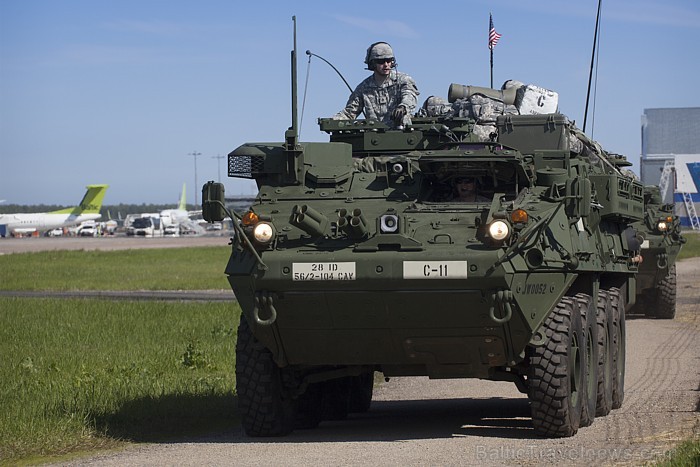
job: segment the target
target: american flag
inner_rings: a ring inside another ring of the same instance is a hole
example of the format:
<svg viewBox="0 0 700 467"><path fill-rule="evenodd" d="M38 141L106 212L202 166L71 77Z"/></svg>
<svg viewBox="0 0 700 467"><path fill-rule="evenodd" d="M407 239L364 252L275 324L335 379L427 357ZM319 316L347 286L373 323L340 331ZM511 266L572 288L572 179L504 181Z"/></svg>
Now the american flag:
<svg viewBox="0 0 700 467"><path fill-rule="evenodd" d="M495 29L492 18L491 14L490 14L489 37L488 45L489 49L493 50L494 46L495 47L499 40L501 36Z"/></svg>

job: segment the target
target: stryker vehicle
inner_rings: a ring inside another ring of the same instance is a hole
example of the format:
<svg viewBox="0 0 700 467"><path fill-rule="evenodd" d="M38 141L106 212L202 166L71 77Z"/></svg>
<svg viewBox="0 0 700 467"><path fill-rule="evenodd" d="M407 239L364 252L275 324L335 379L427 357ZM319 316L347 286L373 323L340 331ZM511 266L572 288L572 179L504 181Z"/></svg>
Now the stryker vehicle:
<svg viewBox="0 0 700 467"><path fill-rule="evenodd" d="M563 114L499 115L486 122L456 113L412 118L412 124L397 130L375 121L319 119L320 129L330 135L329 142L298 142L296 123L295 62L293 58L292 124L281 143L246 143L228 154L228 176L254 179L260 189L250 211L240 216L225 209L223 184L210 182L202 188L203 216L210 222L232 216L235 232L226 274L242 310L236 352L236 389L245 432L250 436L282 436L297 428L315 428L323 419L338 419L370 409L375 371L388 377L473 378L512 382L529 397L535 433L549 437L566 437L623 404L625 364L625 308L635 300L634 230L629 225L644 218L643 185L619 172L602 148L583 134ZM513 104L518 93L455 85L450 86L450 103L478 94ZM461 202L451 199L454 179L469 176L478 179L481 197L489 201Z"/></svg>
<svg viewBox="0 0 700 467"><path fill-rule="evenodd" d="M674 215L673 204L663 204L659 186L644 186L645 212L644 219L634 224L635 228L643 238L641 252L643 259L636 277L637 281L637 300L635 305L628 313L639 313L651 317L663 319L674 319L676 310L676 258L686 240L682 235L678 216Z"/></svg>

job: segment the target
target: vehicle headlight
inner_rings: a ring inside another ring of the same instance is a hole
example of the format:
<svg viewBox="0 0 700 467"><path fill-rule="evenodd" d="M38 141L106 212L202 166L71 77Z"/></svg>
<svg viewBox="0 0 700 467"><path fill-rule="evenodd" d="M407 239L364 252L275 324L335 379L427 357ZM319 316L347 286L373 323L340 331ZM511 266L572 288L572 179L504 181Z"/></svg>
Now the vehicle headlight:
<svg viewBox="0 0 700 467"><path fill-rule="evenodd" d="M667 231L668 227L668 226L667 222L663 221L659 221L657 224L657 228L660 232L664 232Z"/></svg>
<svg viewBox="0 0 700 467"><path fill-rule="evenodd" d="M272 225L264 222L260 222L254 227L253 232L253 236L256 242L266 245L266 244L270 243L274 236L274 230Z"/></svg>
<svg viewBox="0 0 700 467"><path fill-rule="evenodd" d="M500 241L506 239L510 233L510 229L507 223L501 220L496 220L490 224L488 229L490 237L495 240Z"/></svg>
<svg viewBox="0 0 700 467"><path fill-rule="evenodd" d="M399 227L399 223L398 216L393 214L385 214L380 217L380 229L382 233L393 233L397 232Z"/></svg>

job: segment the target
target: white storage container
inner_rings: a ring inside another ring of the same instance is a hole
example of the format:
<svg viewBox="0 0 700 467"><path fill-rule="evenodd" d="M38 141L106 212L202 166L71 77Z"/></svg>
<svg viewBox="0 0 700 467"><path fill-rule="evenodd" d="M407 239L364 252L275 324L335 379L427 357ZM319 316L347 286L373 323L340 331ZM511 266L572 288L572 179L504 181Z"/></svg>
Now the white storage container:
<svg viewBox="0 0 700 467"><path fill-rule="evenodd" d="M521 87L518 91L518 96L516 104L521 115L545 114L556 113L558 109L558 93L531 84Z"/></svg>

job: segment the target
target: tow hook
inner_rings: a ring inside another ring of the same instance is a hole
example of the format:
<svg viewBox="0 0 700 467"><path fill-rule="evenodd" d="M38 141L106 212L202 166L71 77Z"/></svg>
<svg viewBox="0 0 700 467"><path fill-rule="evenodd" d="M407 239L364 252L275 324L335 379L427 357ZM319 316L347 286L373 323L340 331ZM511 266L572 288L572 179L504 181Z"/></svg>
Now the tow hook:
<svg viewBox="0 0 700 467"><path fill-rule="evenodd" d="M657 265L658 269L666 269L668 266L668 255L665 253L661 253L657 254Z"/></svg>
<svg viewBox="0 0 700 467"><path fill-rule="evenodd" d="M497 324L503 324L509 321L512 316L512 309L513 293L509 290L500 290L491 295L491 305L489 311L490 318ZM505 314L502 318L497 318L495 314L496 307L498 307L501 315Z"/></svg>
<svg viewBox="0 0 700 467"><path fill-rule="evenodd" d="M261 326L270 326L276 321L277 313L273 303L273 299L269 292L264 291L255 295L255 304L253 310L253 315L256 323ZM269 316L269 318L265 319L260 319L260 308L266 309Z"/></svg>

